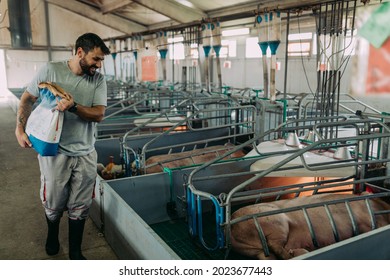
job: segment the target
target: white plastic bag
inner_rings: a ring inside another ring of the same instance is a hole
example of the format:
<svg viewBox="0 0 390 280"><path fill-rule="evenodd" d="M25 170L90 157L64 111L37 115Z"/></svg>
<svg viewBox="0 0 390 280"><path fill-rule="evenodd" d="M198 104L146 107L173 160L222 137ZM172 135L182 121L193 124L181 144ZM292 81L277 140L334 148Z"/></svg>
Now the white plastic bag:
<svg viewBox="0 0 390 280"><path fill-rule="evenodd" d="M42 156L55 156L58 151L59 142L62 130L64 113L54 109L56 105L56 98L46 87L40 90L41 102L33 111L28 119L26 127L26 133L28 136L33 148Z"/></svg>

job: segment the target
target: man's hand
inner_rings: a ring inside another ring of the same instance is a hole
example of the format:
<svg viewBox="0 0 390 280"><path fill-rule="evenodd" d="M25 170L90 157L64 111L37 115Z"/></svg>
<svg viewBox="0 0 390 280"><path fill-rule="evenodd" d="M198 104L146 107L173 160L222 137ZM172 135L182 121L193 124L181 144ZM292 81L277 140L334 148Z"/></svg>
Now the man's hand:
<svg viewBox="0 0 390 280"><path fill-rule="evenodd" d="M32 145L28 138L27 134L25 132L25 127L27 123L27 120L31 113L33 104L36 102L37 98L26 91L25 91L21 97L17 114L17 116L15 134L18 142L20 146L24 148L28 148L32 147Z"/></svg>
<svg viewBox="0 0 390 280"><path fill-rule="evenodd" d="M74 101L72 95L68 93L62 88L58 85L54 83L50 82L42 82L37 86L40 88L47 88L57 99L56 101L57 105L53 110L65 111L74 105Z"/></svg>
<svg viewBox="0 0 390 280"><path fill-rule="evenodd" d="M15 132L16 137L19 144L22 148L31 148L32 146L32 145L27 135L24 131L25 130L20 130L17 128Z"/></svg>
<svg viewBox="0 0 390 280"><path fill-rule="evenodd" d="M56 100L57 105L54 109L54 110L65 111L67 110L74 105L74 101L72 96L69 93L69 99L62 98L60 99L57 98L57 102Z"/></svg>

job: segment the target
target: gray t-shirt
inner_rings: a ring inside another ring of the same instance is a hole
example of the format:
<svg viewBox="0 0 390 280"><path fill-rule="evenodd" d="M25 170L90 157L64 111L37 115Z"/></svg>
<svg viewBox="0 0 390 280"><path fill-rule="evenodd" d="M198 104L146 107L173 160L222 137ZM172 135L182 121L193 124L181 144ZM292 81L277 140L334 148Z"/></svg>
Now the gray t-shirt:
<svg viewBox="0 0 390 280"><path fill-rule="evenodd" d="M27 87L27 91L34 96L39 97L39 92L38 83L50 81L58 85L73 96L75 102L84 106L90 107L98 105L107 105L107 86L102 74L96 72L94 76L83 75L81 76L75 75L68 66L67 60L58 62L50 62L42 68ZM59 152L69 156L81 156L86 155L94 150L95 138L95 133L96 123L83 120L75 114L65 111L64 117L63 128L61 135L59 146Z"/></svg>

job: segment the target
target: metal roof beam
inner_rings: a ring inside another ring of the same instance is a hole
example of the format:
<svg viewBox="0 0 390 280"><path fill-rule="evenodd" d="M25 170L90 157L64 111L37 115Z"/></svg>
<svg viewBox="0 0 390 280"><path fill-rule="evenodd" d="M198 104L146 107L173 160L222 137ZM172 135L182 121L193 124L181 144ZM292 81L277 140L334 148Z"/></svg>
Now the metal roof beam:
<svg viewBox="0 0 390 280"><path fill-rule="evenodd" d="M98 8L94 8L90 6L85 5L77 1L49 0L45 0L49 3L70 11L99 23L126 34L130 34L134 32L142 32L148 30L145 26L138 24L114 15L110 14L102 14Z"/></svg>
<svg viewBox="0 0 390 280"><path fill-rule="evenodd" d="M203 13L196 9L191 8L180 4L176 2L172 2L167 0L152 1L148 0L135 0L133 1L147 8L162 14L171 19L180 23L186 23L201 19L205 17L208 17L207 14Z"/></svg>
<svg viewBox="0 0 390 280"><path fill-rule="evenodd" d="M129 0L123 1L125 0L115 0L117 1L112 1L106 4L104 1L100 8L103 14L104 14L116 11L117 10L124 7L125 6L130 4L134 1Z"/></svg>

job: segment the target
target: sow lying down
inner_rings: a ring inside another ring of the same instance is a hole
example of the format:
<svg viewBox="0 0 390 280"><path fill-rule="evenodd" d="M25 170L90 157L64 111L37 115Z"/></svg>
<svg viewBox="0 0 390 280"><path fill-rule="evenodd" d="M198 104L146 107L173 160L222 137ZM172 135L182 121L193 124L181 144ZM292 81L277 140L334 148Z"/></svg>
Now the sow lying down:
<svg viewBox="0 0 390 280"><path fill-rule="evenodd" d="M243 221L232 224L231 233L232 248L239 253L253 258L264 259L289 259L354 236L372 230L374 224L376 229L390 223L390 211L390 205L379 198L367 199L369 207L364 200L349 202L350 209L353 214L354 224L352 221L345 203L329 204L328 208L331 215L328 215L324 206L306 209L310 222L308 223L303 210L288 212L256 218L252 217ZM243 216L303 205L336 200L354 196L346 194L321 194L252 205L241 208L232 214L232 220ZM369 206L373 213L380 211L387 212L371 216ZM334 222L332 227L331 218ZM312 231L309 230L311 224Z"/></svg>

